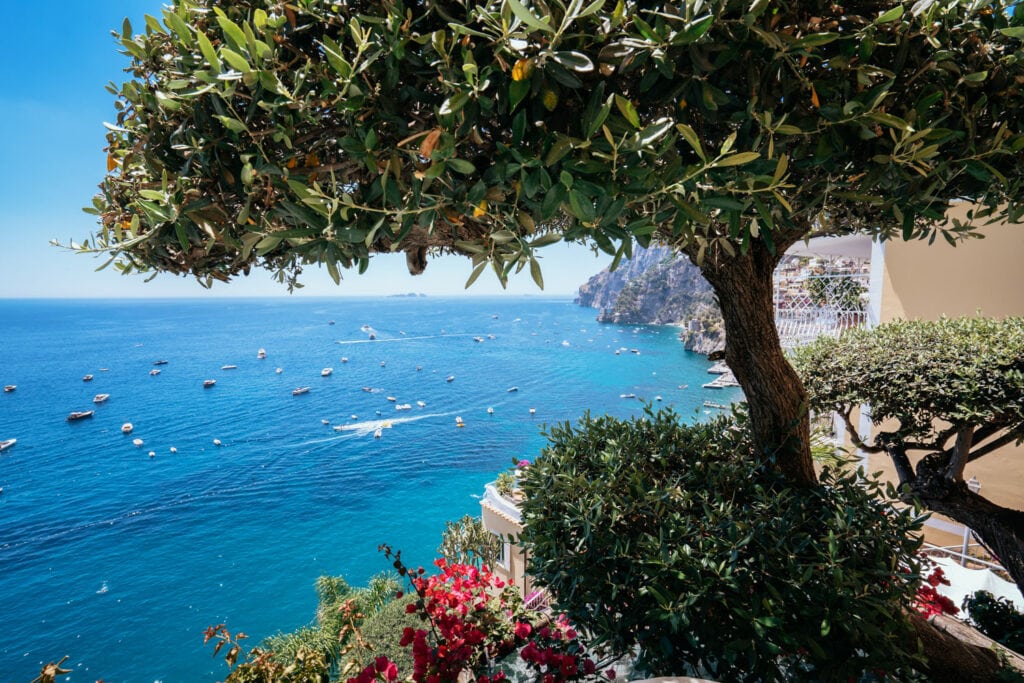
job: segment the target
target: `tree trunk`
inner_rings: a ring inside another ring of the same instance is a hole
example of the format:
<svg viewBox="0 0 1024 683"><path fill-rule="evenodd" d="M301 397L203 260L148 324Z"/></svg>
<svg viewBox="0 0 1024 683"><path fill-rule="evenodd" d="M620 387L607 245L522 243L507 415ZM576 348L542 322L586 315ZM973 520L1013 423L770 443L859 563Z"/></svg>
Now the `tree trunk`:
<svg viewBox="0 0 1024 683"><path fill-rule="evenodd" d="M725 359L744 392L749 409L753 435L758 448L773 461L775 466L797 485L809 486L817 483L810 450L808 403L802 382L782 352L774 320L773 273L785 247L780 244L774 254L759 240L753 240L748 253L713 261L709 257L700 265L702 272L715 291L722 311L726 334Z"/></svg>
<svg viewBox="0 0 1024 683"><path fill-rule="evenodd" d="M950 630L970 630L967 626L948 618L934 617L927 620L915 613L908 616L918 638L927 662L925 668L931 680L935 683L984 683L998 680L1001 664L994 650L972 642L967 642Z"/></svg>
<svg viewBox="0 0 1024 683"><path fill-rule="evenodd" d="M995 554L1020 591L1024 586L1024 512L999 506L980 495L971 492L963 482L937 482L920 474L910 488L912 493L928 509L944 515L971 528L986 547Z"/></svg>

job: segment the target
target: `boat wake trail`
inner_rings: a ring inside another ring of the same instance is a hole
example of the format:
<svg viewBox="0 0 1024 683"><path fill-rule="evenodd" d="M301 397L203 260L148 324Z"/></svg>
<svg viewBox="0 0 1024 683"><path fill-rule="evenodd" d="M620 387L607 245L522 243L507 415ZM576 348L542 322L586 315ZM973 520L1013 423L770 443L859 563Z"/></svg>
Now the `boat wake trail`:
<svg viewBox="0 0 1024 683"><path fill-rule="evenodd" d="M447 417L455 414L455 412L449 412L447 413L434 413L387 419L379 419L334 426L333 429L338 432L346 432L345 436L366 436L374 434L379 429L385 429L393 427L396 425L408 423L430 418L443 417Z"/></svg>

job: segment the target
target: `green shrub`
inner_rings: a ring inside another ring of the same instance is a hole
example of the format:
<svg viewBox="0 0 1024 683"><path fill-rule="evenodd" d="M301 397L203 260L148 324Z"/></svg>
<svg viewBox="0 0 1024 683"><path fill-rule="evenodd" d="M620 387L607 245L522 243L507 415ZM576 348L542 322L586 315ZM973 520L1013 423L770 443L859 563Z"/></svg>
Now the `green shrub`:
<svg viewBox="0 0 1024 683"><path fill-rule="evenodd" d="M1024 617L1008 599L995 597L991 593L982 590L967 596L964 600L962 606L969 613L970 621L983 633L1006 647L1019 653L1024 653Z"/></svg>
<svg viewBox="0 0 1024 683"><path fill-rule="evenodd" d="M880 483L827 467L818 487L794 489L756 457L743 416L721 417L706 424L682 425L671 410L653 412L648 406L644 416L629 421L586 415L575 428L567 423L549 428L549 445L523 476L525 539L532 576L555 593L557 606L597 644L619 653L639 652L639 664L652 675L695 674L718 680L840 680L882 670L908 677L915 661L916 641L909 632L903 609L910 604L921 573L913 554L920 543L907 536L921 527L910 511L894 511L880 496Z"/></svg>
<svg viewBox="0 0 1024 683"><path fill-rule="evenodd" d="M479 516L465 515L457 521L448 521L442 536L442 541L437 550L438 555L450 563L478 565L482 564L493 568L501 554L501 541L498 536L486 530Z"/></svg>
<svg viewBox="0 0 1024 683"><path fill-rule="evenodd" d="M399 672L413 672L413 659L410 647L404 647L399 644L404 628L408 626L418 629L427 627L417 614L406 614L406 605L414 603L418 596L412 593L393 600L377 613L365 619L361 628L362 636L372 649L369 653L363 653L367 660L360 662L361 668L371 663L376 656L385 655L397 664Z"/></svg>

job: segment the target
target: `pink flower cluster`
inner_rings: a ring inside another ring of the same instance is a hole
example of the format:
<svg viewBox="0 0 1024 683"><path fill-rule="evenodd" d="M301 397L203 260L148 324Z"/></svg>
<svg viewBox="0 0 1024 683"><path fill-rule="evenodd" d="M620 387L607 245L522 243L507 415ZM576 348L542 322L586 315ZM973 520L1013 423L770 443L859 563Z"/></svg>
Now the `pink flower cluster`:
<svg viewBox="0 0 1024 683"><path fill-rule="evenodd" d="M504 672L491 672L493 662L521 647L520 657L537 673L538 680L544 683L562 683L583 679L596 673L596 664L586 657L574 631L563 616L551 624L536 628L531 625L515 590L484 567L449 563L442 559L435 561L440 573L427 577L422 570L411 572L400 566L398 571L408 577L420 599L406 607L407 612L423 614L431 629L405 627L399 644L412 647L413 661L412 680L416 683L455 683L462 672L471 672L476 683L499 683L507 679ZM393 683L398 675L396 665L385 657L380 657L356 677L348 679L348 683ZM605 675L612 679L615 673L610 669Z"/></svg>
<svg viewBox="0 0 1024 683"><path fill-rule="evenodd" d="M919 587L915 597L914 607L922 616L927 617L943 614L955 615L960 611L950 598L938 592L937 587L941 585L950 585L949 580L945 577L941 567L936 566L926 579L926 583Z"/></svg>

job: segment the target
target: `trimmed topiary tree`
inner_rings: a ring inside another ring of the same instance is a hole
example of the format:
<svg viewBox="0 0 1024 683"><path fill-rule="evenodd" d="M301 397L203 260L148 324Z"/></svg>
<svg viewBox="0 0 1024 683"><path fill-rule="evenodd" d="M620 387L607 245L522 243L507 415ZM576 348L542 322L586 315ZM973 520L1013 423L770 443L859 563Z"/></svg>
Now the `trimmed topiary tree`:
<svg viewBox="0 0 1024 683"><path fill-rule="evenodd" d="M906 501L919 501L924 506L967 525L1000 560L1019 587L1024 589L1024 511L999 506L969 489L964 480L970 464L1024 438L1024 319L957 318L934 321L897 321L870 329L848 330L840 339L822 338L796 351L794 362L806 383L813 409L840 414L855 445L866 452L889 454L899 478L900 494ZM869 404L875 431L873 438L862 439L857 430L855 408Z"/></svg>
<svg viewBox="0 0 1024 683"><path fill-rule="evenodd" d="M587 629L592 645L625 654L639 648L640 664L653 675L694 674L718 680L844 680L882 669L905 681L917 664L917 646L904 611L912 602L921 575L914 554L920 542L909 537L921 527L912 511L890 508L878 482L827 467L820 488L795 488L771 469L753 445L746 419L718 418L706 424L683 425L672 411L647 409L642 417L626 421L608 417L584 417L575 427L567 423L549 428L549 445L523 476L525 541L533 577L554 592L558 608Z"/></svg>

